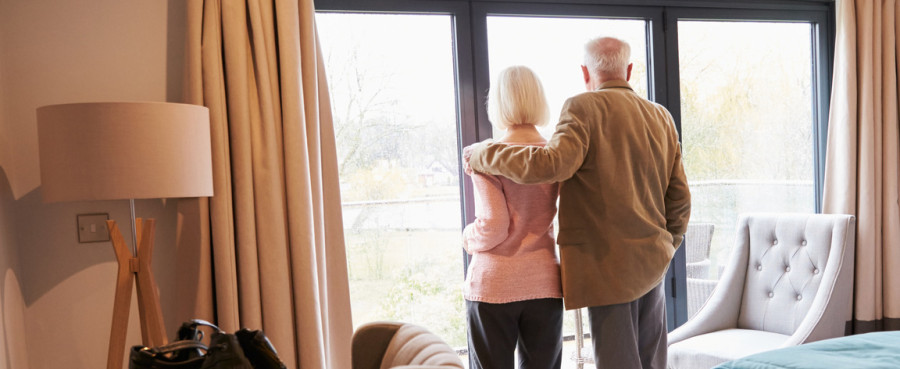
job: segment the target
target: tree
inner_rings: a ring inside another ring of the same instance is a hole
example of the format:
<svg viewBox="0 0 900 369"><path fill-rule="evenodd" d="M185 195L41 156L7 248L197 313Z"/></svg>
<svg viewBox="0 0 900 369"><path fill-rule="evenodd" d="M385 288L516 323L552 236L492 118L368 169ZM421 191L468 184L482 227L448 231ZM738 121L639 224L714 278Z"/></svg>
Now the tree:
<svg viewBox="0 0 900 369"><path fill-rule="evenodd" d="M389 88L393 73L385 70L374 70L369 63L360 63L359 46L355 45L329 52L327 56L329 90L334 112L334 122L338 156L339 175L342 179L354 171L371 167L379 160L394 160L397 143L407 137L410 126L400 123L405 116L397 108L398 100L385 93ZM334 55L338 51L342 55Z"/></svg>

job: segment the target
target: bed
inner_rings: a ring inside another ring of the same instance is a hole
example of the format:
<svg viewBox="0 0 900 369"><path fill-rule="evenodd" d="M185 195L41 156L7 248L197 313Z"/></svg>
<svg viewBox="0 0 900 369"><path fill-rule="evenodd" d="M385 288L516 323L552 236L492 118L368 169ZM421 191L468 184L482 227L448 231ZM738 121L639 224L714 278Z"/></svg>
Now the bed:
<svg viewBox="0 0 900 369"><path fill-rule="evenodd" d="M829 368L854 369L900 368L900 331L890 331L854 335L814 342L752 355L716 366L715 369L825 369Z"/></svg>

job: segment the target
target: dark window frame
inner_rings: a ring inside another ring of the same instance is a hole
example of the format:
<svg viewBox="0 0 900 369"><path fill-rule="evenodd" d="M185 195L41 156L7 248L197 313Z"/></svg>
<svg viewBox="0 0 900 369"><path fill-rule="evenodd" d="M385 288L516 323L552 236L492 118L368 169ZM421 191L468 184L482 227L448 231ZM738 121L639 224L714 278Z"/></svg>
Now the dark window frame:
<svg viewBox="0 0 900 369"><path fill-rule="evenodd" d="M835 32L835 5L834 0L569 0L560 1L548 0L315 0L316 11L333 12L374 12L428 14L448 14L453 16L454 62L457 86L458 149L491 136L491 127L486 116L484 101L489 82L488 72L486 16L491 15L519 15L616 17L647 20L647 45L648 93L650 98L668 108L675 119L677 130L681 132L677 29L678 20L785 21L811 22L813 101L813 146L816 212L821 212ZM667 278L667 309L670 331L687 320L686 286L684 247L676 253ZM460 180L462 226L474 220L474 201L471 181Z"/></svg>

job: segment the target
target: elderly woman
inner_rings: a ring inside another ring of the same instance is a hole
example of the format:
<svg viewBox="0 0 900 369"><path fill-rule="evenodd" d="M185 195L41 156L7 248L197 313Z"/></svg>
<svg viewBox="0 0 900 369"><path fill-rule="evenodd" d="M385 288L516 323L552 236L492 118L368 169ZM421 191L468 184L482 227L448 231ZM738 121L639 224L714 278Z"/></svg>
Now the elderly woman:
<svg viewBox="0 0 900 369"><path fill-rule="evenodd" d="M520 366L531 368L560 368L562 353L561 335L563 310L559 263L555 250L553 222L557 209L558 184L521 185L503 177L477 173L467 170L474 184L476 220L464 228L464 248L471 256L464 289L467 311L470 368L514 369L515 351L518 344ZM541 83L532 70L523 66L514 66L503 70L491 88L488 100L489 117L492 124L506 133L498 141L514 145L545 145L546 141L535 127L548 124L549 111Z"/></svg>

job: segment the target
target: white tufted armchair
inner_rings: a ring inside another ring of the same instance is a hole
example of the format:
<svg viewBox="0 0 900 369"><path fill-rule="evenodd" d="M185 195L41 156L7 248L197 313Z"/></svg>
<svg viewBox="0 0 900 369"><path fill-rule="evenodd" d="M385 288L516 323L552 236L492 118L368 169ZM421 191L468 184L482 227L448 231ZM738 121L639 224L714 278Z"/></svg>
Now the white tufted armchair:
<svg viewBox="0 0 900 369"><path fill-rule="evenodd" d="M718 285L707 302L693 318L669 334L668 367L673 369L710 368L727 361L759 352L845 335L845 323L851 319L852 286L854 271L855 217L848 215L814 214L751 214L740 217L736 231L736 244Z"/></svg>

